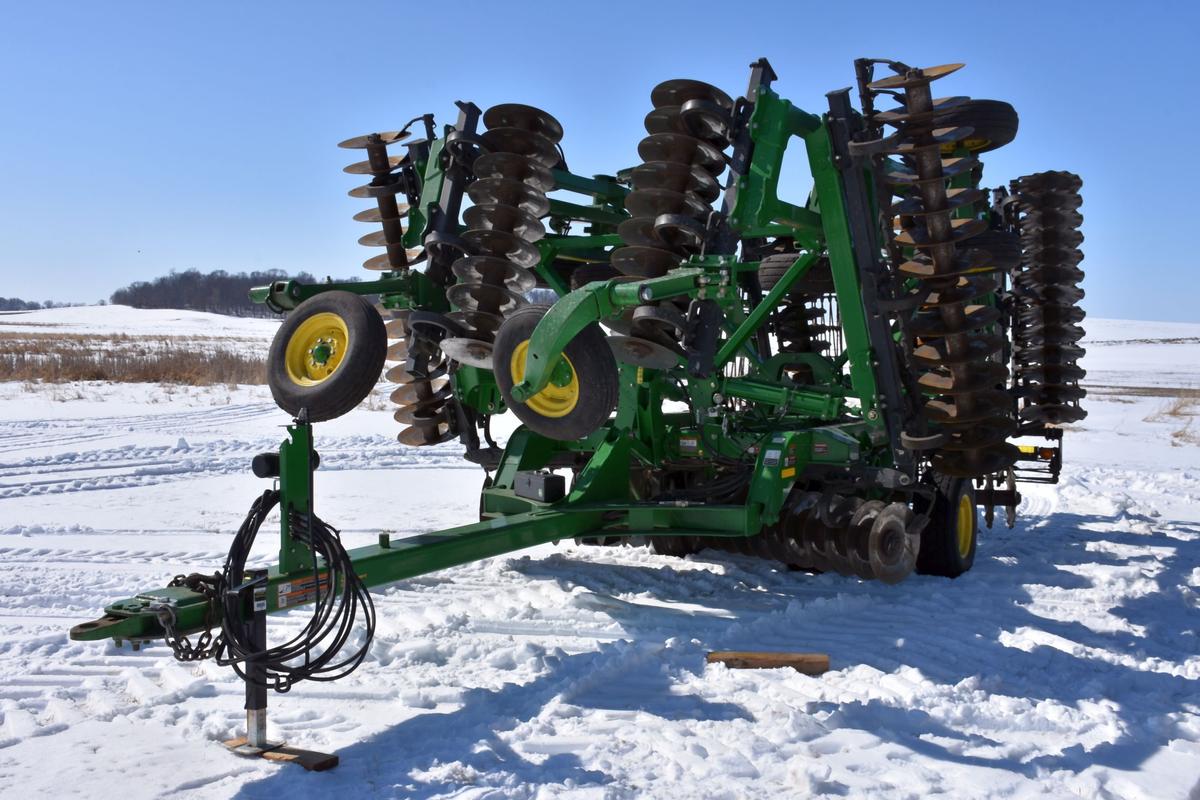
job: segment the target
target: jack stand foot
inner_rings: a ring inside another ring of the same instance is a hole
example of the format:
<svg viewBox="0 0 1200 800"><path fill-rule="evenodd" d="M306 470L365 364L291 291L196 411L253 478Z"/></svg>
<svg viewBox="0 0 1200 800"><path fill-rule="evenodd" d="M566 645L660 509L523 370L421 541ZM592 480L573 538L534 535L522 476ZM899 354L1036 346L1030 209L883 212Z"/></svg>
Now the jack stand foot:
<svg viewBox="0 0 1200 800"><path fill-rule="evenodd" d="M251 757L262 756L266 753L275 750L284 746L285 742L267 742L260 746L252 745L247 737L239 737L227 741L223 744L237 755L242 756Z"/></svg>
<svg viewBox="0 0 1200 800"><path fill-rule="evenodd" d="M224 742L224 745L237 755L247 757L261 757L267 760L284 763L295 763L310 771L324 771L339 765L339 757L335 754L329 754L289 747L282 743L267 743L265 747L257 747L250 745L246 737L240 737Z"/></svg>

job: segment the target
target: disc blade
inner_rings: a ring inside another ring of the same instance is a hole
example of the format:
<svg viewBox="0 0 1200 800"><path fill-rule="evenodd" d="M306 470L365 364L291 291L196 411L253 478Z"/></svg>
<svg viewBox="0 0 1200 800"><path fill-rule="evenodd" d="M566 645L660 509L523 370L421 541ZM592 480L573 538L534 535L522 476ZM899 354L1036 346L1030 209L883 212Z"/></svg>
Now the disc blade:
<svg viewBox="0 0 1200 800"><path fill-rule="evenodd" d="M391 361L403 361L407 359L409 351L407 342L403 339L389 345L386 352L386 360Z"/></svg>
<svg viewBox="0 0 1200 800"><path fill-rule="evenodd" d="M358 239L358 244L369 247L383 247L403 244L399 241L388 241L386 230L380 230L364 235Z"/></svg>
<svg viewBox="0 0 1200 800"><path fill-rule="evenodd" d="M511 261L524 268L530 269L536 266L541 259L541 253L537 246L512 233L495 230L468 230L462 236L462 240L478 254L496 257Z"/></svg>
<svg viewBox="0 0 1200 800"><path fill-rule="evenodd" d="M477 180L468 187L467 192L472 202L478 205L500 205L515 206L535 217L545 216L549 210L549 201L543 193L520 181L509 178L498 177Z"/></svg>
<svg viewBox="0 0 1200 800"><path fill-rule="evenodd" d="M386 160L386 165L381 165L382 168L378 169L373 168L371 161L367 160L353 163L343 168L343 171L348 174L368 175L381 174L385 174L401 164L407 156L388 156Z"/></svg>
<svg viewBox="0 0 1200 800"><path fill-rule="evenodd" d="M554 141L540 134L514 127L497 127L484 132L480 138L491 152L506 152L526 157L546 167L553 168L561 159Z"/></svg>
<svg viewBox="0 0 1200 800"><path fill-rule="evenodd" d="M391 255L387 253L374 256L364 261L363 266L366 270L377 271L394 271L424 260L425 255L422 249L409 249L405 251L405 265L393 265Z"/></svg>
<svg viewBox="0 0 1200 800"><path fill-rule="evenodd" d="M638 144L638 153L643 162L666 161L700 166L715 176L725 168L725 158L719 149L695 137L678 133L659 133L647 136Z"/></svg>
<svg viewBox="0 0 1200 800"><path fill-rule="evenodd" d="M398 180L392 180L391 182L379 184L368 184L351 189L347 194L351 197L361 199L374 199L393 196L404 192L404 185Z"/></svg>
<svg viewBox="0 0 1200 800"><path fill-rule="evenodd" d="M398 406L423 405L435 401L445 400L451 396L452 392L448 379L443 378L435 382L424 380L401 385L392 392L389 397L390 401Z"/></svg>
<svg viewBox="0 0 1200 800"><path fill-rule="evenodd" d="M696 166L667 161L655 161L641 164L633 169L631 176L632 186L637 189L663 188L678 192L693 192L705 202L711 202L719 196L720 188L715 178L708 172Z"/></svg>
<svg viewBox="0 0 1200 800"><path fill-rule="evenodd" d="M492 369L492 360L493 344L481 340L457 337L443 340L441 347L442 351L450 358L460 363L488 370Z"/></svg>
<svg viewBox="0 0 1200 800"><path fill-rule="evenodd" d="M449 431L449 426L444 423L440 423L429 427L415 425L404 430L396 438L402 444L414 447L431 446L439 444L453 438L453 434Z"/></svg>
<svg viewBox="0 0 1200 800"><path fill-rule="evenodd" d="M477 283L459 283L447 289L447 298L456 308L468 311L482 311L506 316L521 307L528 304L525 298L502 286Z"/></svg>
<svg viewBox="0 0 1200 800"><path fill-rule="evenodd" d="M477 179L503 178L519 181L540 192L549 192L554 188L555 182L551 171L543 165L517 154L501 152L481 154L471 166Z"/></svg>
<svg viewBox="0 0 1200 800"><path fill-rule="evenodd" d="M611 265L623 274L643 278L659 277L680 264L680 257L666 250L642 246L628 246L615 250L611 257Z"/></svg>
<svg viewBox="0 0 1200 800"><path fill-rule="evenodd" d="M456 260L452 266L452 271L459 280L466 283L479 283L502 284L514 291L523 294L536 286L536 277L528 270L508 260L491 256L468 256Z"/></svg>
<svg viewBox="0 0 1200 800"><path fill-rule="evenodd" d="M378 207L366 209L357 213L353 216L353 220L366 223L379 223L383 221L381 210ZM397 217L402 218L407 217L410 207L406 204L397 204L398 212Z"/></svg>
<svg viewBox="0 0 1200 800"><path fill-rule="evenodd" d="M539 220L529 213L515 206L497 204L478 204L467 209L462 213L468 229L477 230L499 230L509 232L528 242L536 242L545 236L545 228Z"/></svg>
<svg viewBox="0 0 1200 800"><path fill-rule="evenodd" d="M409 137L409 132L394 131L380 132L350 138L341 142L336 146L346 149L364 149L372 144L378 144L389 145L403 140Z"/></svg>
<svg viewBox="0 0 1200 800"><path fill-rule="evenodd" d="M664 214L684 214L695 217L703 217L712 209L693 193L686 193L663 188L644 188L635 190L625 197L625 207L634 217L657 217Z"/></svg>
<svg viewBox="0 0 1200 800"><path fill-rule="evenodd" d="M651 92L651 103L656 107L672 105L679 106L691 100L701 99L711 102L727 111L733 111L733 102L729 95L717 87L701 81L690 79L671 79L658 84Z"/></svg>
<svg viewBox="0 0 1200 800"><path fill-rule="evenodd" d="M963 67L965 63L952 63L932 67L915 69L909 72L892 76L871 82L867 87L873 90L908 88L932 82L955 72Z"/></svg>
<svg viewBox="0 0 1200 800"><path fill-rule="evenodd" d="M671 369L679 365L680 359L675 353L660 344L637 337L632 336L610 335L607 339L615 358L619 361L641 367L660 370Z"/></svg>
<svg viewBox="0 0 1200 800"><path fill-rule="evenodd" d="M553 116L541 109L527 105L515 103L494 105L482 115L483 124L489 129L504 128L515 128L536 133L554 142L561 141L563 134L562 126Z"/></svg>

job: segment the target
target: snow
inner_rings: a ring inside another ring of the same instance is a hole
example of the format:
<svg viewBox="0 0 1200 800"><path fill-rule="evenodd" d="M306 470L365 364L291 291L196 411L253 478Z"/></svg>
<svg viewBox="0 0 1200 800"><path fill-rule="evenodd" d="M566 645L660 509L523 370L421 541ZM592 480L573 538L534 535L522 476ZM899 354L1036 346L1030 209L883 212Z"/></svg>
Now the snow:
<svg viewBox="0 0 1200 800"><path fill-rule="evenodd" d="M281 320L277 318L241 318L202 312L166 309L134 309L123 305L70 307L18 312L0 312L0 334L7 346L21 348L23 341L63 336L62 344L77 353L82 349L98 353L124 348L125 354L148 354L172 348L177 358L192 352L230 353L248 358L263 358Z"/></svg>
<svg viewBox="0 0 1200 800"><path fill-rule="evenodd" d="M103 605L187 572L216 569L249 502L264 486L246 470L253 454L276 446L287 421L263 388L0 384L0 703L0 795L16 797L262 797L297 796L502 798L1022 797L1193 798L1200 796L1200 464L1194 404L1168 414L1178 389L1200 389L1200 324L1088 320L1089 416L1067 435L1065 477L1059 486L1027 486L1018 526L985 531L974 570L957 581L915 576L896 587L790 572L751 558L709 551L680 561L636 548L547 546L402 582L375 592L380 624L368 661L346 681L303 685L271 699L271 734L300 747L340 753L342 765L323 775L228 754L219 743L242 730L241 689L232 672L208 662L180 665L161 644L138 651L67 640L67 627L99 615ZM318 509L354 545L369 543L382 529L402 536L472 520L482 475L450 446L415 451L396 444L389 413L365 407L316 429L323 465L317 476ZM13 321L87 333L182 331L266 342L275 322L106 307L0 315L0 330ZM707 650L741 648L828 651L834 669L816 678L785 670L743 671L703 663ZM296 631L300 615L272 617L272 628Z"/></svg>
<svg viewBox="0 0 1200 800"><path fill-rule="evenodd" d="M16 312L0 312L0 331L78 334L102 334L123 333L133 336L211 336L259 338L268 343L279 323L279 319L234 317L202 312L167 309L136 309L120 305L80 306Z"/></svg>
<svg viewBox="0 0 1200 800"><path fill-rule="evenodd" d="M1083 365L1089 370L1088 384L1098 386L1160 386L1197 388L1197 356L1200 352L1200 324L1088 319L1084 325L1088 333L1082 343L1088 350Z"/></svg>

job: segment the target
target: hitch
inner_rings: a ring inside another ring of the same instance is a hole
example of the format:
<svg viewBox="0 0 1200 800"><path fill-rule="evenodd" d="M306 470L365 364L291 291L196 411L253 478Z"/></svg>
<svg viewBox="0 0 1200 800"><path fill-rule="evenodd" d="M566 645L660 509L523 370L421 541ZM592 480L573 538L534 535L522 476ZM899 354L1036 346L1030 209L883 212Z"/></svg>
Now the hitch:
<svg viewBox="0 0 1200 800"><path fill-rule="evenodd" d="M157 609L165 606L173 611L179 631L189 633L202 629L209 600L202 594L184 586L169 586L140 593L134 597L117 601L106 607L104 616L95 620L78 624L70 629L69 638L76 641L95 641L112 638L117 643L129 640L136 650L141 643L165 638L165 632Z"/></svg>

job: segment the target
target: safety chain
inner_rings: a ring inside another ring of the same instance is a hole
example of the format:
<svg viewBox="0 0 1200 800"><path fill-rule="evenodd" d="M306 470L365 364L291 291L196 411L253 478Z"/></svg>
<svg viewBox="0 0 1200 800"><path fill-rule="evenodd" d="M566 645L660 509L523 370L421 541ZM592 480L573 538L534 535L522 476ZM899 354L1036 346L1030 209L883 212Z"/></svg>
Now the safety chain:
<svg viewBox="0 0 1200 800"><path fill-rule="evenodd" d="M189 637L179 635L176 630L177 615L173 606L166 604L161 604L155 607L158 619L164 630L166 643L171 647L176 660L183 662L199 661L214 657L224 646L223 636L219 633L214 636L212 615L213 607L218 598L220 574L208 575L194 573L190 575L176 575L168 585L170 587L185 587L202 595L208 600L205 610L204 630L193 645Z"/></svg>

